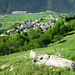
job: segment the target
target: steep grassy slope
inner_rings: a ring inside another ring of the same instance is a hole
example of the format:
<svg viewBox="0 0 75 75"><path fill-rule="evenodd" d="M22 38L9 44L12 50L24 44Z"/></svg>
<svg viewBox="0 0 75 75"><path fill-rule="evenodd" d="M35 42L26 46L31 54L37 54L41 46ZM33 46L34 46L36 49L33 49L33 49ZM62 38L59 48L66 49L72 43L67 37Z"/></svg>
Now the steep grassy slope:
<svg viewBox="0 0 75 75"><path fill-rule="evenodd" d="M11 13L13 11L19 11L17 10L22 11L24 10L25 12L25 10L29 12L36 12L50 10L58 12L71 12L69 11L75 12L74 8L75 10L75 1L73 0L10 0L12 1L8 0L0 0L0 13Z"/></svg>
<svg viewBox="0 0 75 75"><path fill-rule="evenodd" d="M9 67L8 67L3 70L0 69L0 75L75 75L75 72L70 70L64 69L53 67L50 69L50 66L40 65L38 65L32 64L32 59L29 58L29 56L30 50L28 51L16 53L10 55L2 56L0 58L0 67L7 64L7 65L10 64L8 65L13 65L13 69L14 68L12 72L9 71ZM55 43L49 45L50 47L35 49L33 50L39 54L47 54L51 55L56 53L56 52L60 52L64 57L64 58L68 59L73 60L75 61L75 34L70 35L70 34L75 32L75 31L67 34L69 35L67 37L66 35L60 43L59 42L59 41ZM23 56L27 56L28 58L27 59L23 58ZM55 50L56 48L56 51Z"/></svg>

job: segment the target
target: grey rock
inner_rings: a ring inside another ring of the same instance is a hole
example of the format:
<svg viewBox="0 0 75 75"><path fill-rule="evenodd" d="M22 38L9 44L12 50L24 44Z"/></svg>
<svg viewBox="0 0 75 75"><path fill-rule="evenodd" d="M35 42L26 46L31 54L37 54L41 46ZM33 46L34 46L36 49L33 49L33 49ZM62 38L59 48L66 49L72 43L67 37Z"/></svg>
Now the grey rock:
<svg viewBox="0 0 75 75"><path fill-rule="evenodd" d="M36 52L32 52L34 53L34 58L32 62L39 65L42 64L44 64L50 66L61 67L62 68L67 67L73 69L75 69L75 62L64 58L58 57L62 55L59 53L55 55L51 55L43 54L36 54ZM57 55L58 55L58 56L57 57Z"/></svg>

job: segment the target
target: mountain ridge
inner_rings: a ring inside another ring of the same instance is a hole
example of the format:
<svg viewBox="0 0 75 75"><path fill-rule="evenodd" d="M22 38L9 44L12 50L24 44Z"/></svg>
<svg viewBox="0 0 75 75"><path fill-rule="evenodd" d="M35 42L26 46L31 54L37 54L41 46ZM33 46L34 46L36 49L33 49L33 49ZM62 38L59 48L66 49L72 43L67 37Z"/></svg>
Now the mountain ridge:
<svg viewBox="0 0 75 75"><path fill-rule="evenodd" d="M23 11L34 12L45 11L49 10L57 12L75 12L75 9L74 11L75 7L75 1L73 0L15 0L17 1L13 0L9 1L11 0L0 0L0 13L11 13L13 11Z"/></svg>

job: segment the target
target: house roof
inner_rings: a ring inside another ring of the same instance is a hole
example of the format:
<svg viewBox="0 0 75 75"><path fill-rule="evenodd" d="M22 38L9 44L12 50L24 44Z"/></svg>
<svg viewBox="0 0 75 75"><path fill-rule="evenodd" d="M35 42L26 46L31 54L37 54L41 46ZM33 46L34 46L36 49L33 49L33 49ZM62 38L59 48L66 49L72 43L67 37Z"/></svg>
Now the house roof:
<svg viewBox="0 0 75 75"><path fill-rule="evenodd" d="M15 31L15 29L11 29L13 30L8 30L7 33L9 33Z"/></svg>

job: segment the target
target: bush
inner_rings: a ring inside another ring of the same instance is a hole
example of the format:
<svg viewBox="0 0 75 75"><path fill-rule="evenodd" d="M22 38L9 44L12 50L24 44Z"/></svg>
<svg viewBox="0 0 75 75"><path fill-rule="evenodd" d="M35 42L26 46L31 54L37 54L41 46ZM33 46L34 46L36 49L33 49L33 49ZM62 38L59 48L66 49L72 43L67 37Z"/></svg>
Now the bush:
<svg viewBox="0 0 75 75"><path fill-rule="evenodd" d="M0 22L0 27L2 27L2 24Z"/></svg>
<svg viewBox="0 0 75 75"><path fill-rule="evenodd" d="M4 42L0 43L0 56L3 55L5 55L7 52L8 48Z"/></svg>
<svg viewBox="0 0 75 75"><path fill-rule="evenodd" d="M60 41L63 37L64 36L58 34L54 36L54 41Z"/></svg>

